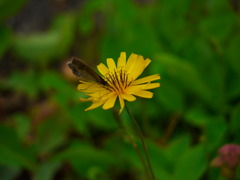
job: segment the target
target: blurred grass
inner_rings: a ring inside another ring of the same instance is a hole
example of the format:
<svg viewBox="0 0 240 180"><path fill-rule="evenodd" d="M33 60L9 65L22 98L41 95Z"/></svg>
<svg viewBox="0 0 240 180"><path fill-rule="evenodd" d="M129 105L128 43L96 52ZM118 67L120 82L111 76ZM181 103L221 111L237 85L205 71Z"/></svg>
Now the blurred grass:
<svg viewBox="0 0 240 180"><path fill-rule="evenodd" d="M73 56L79 57L93 67L110 56L116 60L121 52L125 51L129 55L133 52L153 60L144 75L157 73L161 75L161 87L154 90L154 98L149 100L139 100L131 103L131 108L145 135L154 171L158 180L224 180L219 170L209 166L219 147L227 143L240 143L239 131L240 127L240 50L239 1L215 0L208 1L126 0L51 1L24 0L8 4L9 0L0 0L0 150L0 179L6 180L25 179L41 180L62 179L116 180L121 179L144 180L145 176L139 159L122 131L116 124L112 110L105 111L100 108L87 112L83 110L90 104L78 102L78 98L83 95L76 90L77 81L66 66L67 59ZM122 115L125 125L130 126L126 111Z"/></svg>

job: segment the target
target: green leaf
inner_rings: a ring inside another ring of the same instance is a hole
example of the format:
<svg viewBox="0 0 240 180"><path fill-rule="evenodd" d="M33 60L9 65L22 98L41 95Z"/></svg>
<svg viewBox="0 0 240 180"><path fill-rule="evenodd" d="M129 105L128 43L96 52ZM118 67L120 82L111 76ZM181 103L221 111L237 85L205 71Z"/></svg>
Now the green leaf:
<svg viewBox="0 0 240 180"><path fill-rule="evenodd" d="M36 168L36 166L33 154L30 148L26 148L21 144L20 140L17 136L14 130L6 126L1 125L0 128L0 164L13 167L24 167L30 170L32 170Z"/></svg>
<svg viewBox="0 0 240 180"><path fill-rule="evenodd" d="M214 16L210 16L205 19L201 21L200 26L200 31L201 29L204 35L205 35L217 43L221 42L227 38L231 32L234 26L235 17L229 10L229 13L217 14L219 15ZM224 26L221 25L224 24Z"/></svg>
<svg viewBox="0 0 240 180"><path fill-rule="evenodd" d="M15 120L16 128L16 132L21 139L24 140L28 134L30 130L30 121L29 117L24 114L14 114L13 119Z"/></svg>
<svg viewBox="0 0 240 180"><path fill-rule="evenodd" d="M13 45L13 47L17 55L22 58L32 63L37 63L41 62L42 63L51 58L55 57L57 53L58 49L59 41L59 32L55 31L54 32L50 32L43 34L34 34L26 36L27 35L17 35L14 40Z"/></svg>
<svg viewBox="0 0 240 180"><path fill-rule="evenodd" d="M11 39L11 33L10 29L9 29L5 27L0 25L0 40L1 38L0 47L0 60L10 45L11 41L10 43Z"/></svg>
<svg viewBox="0 0 240 180"><path fill-rule="evenodd" d="M107 171L107 169L113 166L118 164L118 160L112 155L100 149L97 149L86 143L76 142L74 143L69 147L67 149L56 155L54 159L57 161L67 161L71 163L76 172L82 176L86 177L90 175L92 172L92 168L98 168L98 170L102 172L102 173Z"/></svg>
<svg viewBox="0 0 240 180"><path fill-rule="evenodd" d="M221 174L221 169L219 168L210 168L208 172L208 177L207 175L208 179L213 180L226 180Z"/></svg>
<svg viewBox="0 0 240 180"><path fill-rule="evenodd" d="M23 5L28 1L26 0L19 0L15 1L15 3L10 2L12 1L5 0L1 0L0 3L0 22L4 20L9 16L10 16L19 11L19 9L23 7Z"/></svg>
<svg viewBox="0 0 240 180"><path fill-rule="evenodd" d="M157 90L155 91L156 97L162 105L162 106L168 110L179 112L181 112L183 111L185 107L184 94L181 90L180 88L179 88L168 80L163 77L162 78L161 82L161 87Z"/></svg>
<svg viewBox="0 0 240 180"><path fill-rule="evenodd" d="M179 159L176 163L175 171L174 172L174 176L176 180L182 179L187 180L198 180L202 176L204 172L207 167L207 161L204 149L202 145L199 145L189 149L181 154Z"/></svg>
<svg viewBox="0 0 240 180"><path fill-rule="evenodd" d="M93 18L89 15L87 16L81 15L79 19L79 24L78 22L80 32L83 34L87 34L91 32L93 30L94 26L94 21L92 20ZM89 16L91 17L88 17Z"/></svg>
<svg viewBox="0 0 240 180"><path fill-rule="evenodd" d="M239 133L240 129L240 104L238 104L233 110L231 113L231 117L230 126L231 132L235 133L237 135Z"/></svg>
<svg viewBox="0 0 240 180"><path fill-rule="evenodd" d="M131 52L138 54L151 58L153 52L159 52L161 49L161 44L158 40L155 30L150 22L151 22L151 15L152 9L151 7L147 7L143 9L136 6L134 4L132 1L123 0L119 1L111 1L111 5L114 10L114 16L112 16L112 11L108 8L104 9L104 13L108 19L107 20L107 29L104 33L101 43L101 56L104 60L107 57L112 57L118 55L120 51L125 51L130 54Z"/></svg>
<svg viewBox="0 0 240 180"><path fill-rule="evenodd" d="M36 73L37 72L32 69L25 72L22 72L14 71L8 79L8 80L4 82L5 84L4 83L5 88L9 88L14 90L16 92L25 94L31 98L37 97L36 96L39 91L38 77Z"/></svg>
<svg viewBox="0 0 240 180"><path fill-rule="evenodd" d="M212 94L209 88L205 82L204 82L196 68L194 68L191 64L186 61L175 56L170 54L162 54L164 53L157 55L155 59L156 59L160 66L164 67L164 68L160 74L166 74L167 78L172 78L168 80L174 82L180 87L178 88L184 89L187 93L191 93L195 95L195 96L199 96L207 102L208 102L210 106L213 106L212 99Z"/></svg>
<svg viewBox="0 0 240 180"><path fill-rule="evenodd" d="M150 160L151 164L152 162L152 166L155 176L156 174L157 179L161 179L172 180L171 174L171 170L169 170L171 166L170 165L171 161L168 156L165 155L165 152L163 148L162 148L157 144L152 141L145 139ZM143 147L142 146L139 142L139 147Z"/></svg>
<svg viewBox="0 0 240 180"><path fill-rule="evenodd" d="M167 41L164 44L168 46L170 44L175 47L177 42L178 44L178 39L185 35L189 33L190 28L186 28L187 22L184 16L186 16L188 10L191 5L191 1L187 0L176 2L164 0L165 1L158 2L157 6L155 6L155 9L156 13L154 18L156 18L157 30L161 33L159 33L162 38L163 41ZM181 36L178 35L181 34Z"/></svg>
<svg viewBox="0 0 240 180"><path fill-rule="evenodd" d="M57 17L53 23L51 30L51 31L56 32L54 31L58 32L59 36L57 47L57 53L56 51L57 57L57 58L61 58L69 55L68 54L68 53L72 45L74 38L75 20L75 16L72 14L62 14Z"/></svg>
<svg viewBox="0 0 240 180"><path fill-rule="evenodd" d="M79 92L78 92L74 86L69 84L69 82L65 81L60 75L53 71L45 71L47 72L43 72L41 76L39 81L40 87L43 90L50 93L53 91L56 92L50 97L64 110L68 109L69 106L68 105L72 100L77 101Z"/></svg>
<svg viewBox="0 0 240 180"><path fill-rule="evenodd" d="M119 168L127 169L131 167L140 171L141 174L144 174L143 166L142 165L139 157L138 156L138 155L132 146L130 142L129 137L125 132L125 131L121 129L118 131L121 136L114 138L109 139L105 145L105 149L112 154L117 154L120 156L116 157L117 162L118 161L120 161L118 165ZM134 140L135 138L131 135ZM135 143L139 144L138 142ZM125 166L128 165L127 167Z"/></svg>
<svg viewBox="0 0 240 180"><path fill-rule="evenodd" d="M95 24L94 17L96 12L103 8L105 2L107 1L98 0L94 0L96 1L89 1L85 3L84 3L83 7L78 16L77 22L78 20L78 25L79 31L83 34L87 35L87 34L91 33L94 27L94 22Z"/></svg>
<svg viewBox="0 0 240 180"><path fill-rule="evenodd" d="M20 168L12 167L4 167L0 166L0 174L1 180L13 180L18 178L16 177L20 174L21 170Z"/></svg>
<svg viewBox="0 0 240 180"><path fill-rule="evenodd" d="M114 159L121 162L118 162L117 167L126 171L133 170L134 170L137 178L138 176L140 180L142 176L144 180L146 176L144 172L143 165L136 151L132 146L130 142L129 137L124 131L119 131L121 134L120 138L113 138L109 139L107 145L104 147L112 154L118 154L118 156ZM171 175L168 171L168 164L169 162L165 155L163 148L159 147L159 145L152 141L147 139L145 139L145 143L146 143L149 156L152 166L154 172L157 179L163 179L170 180ZM142 145L139 140L139 139L131 135L134 140L137 144L141 152L143 153L143 150Z"/></svg>
<svg viewBox="0 0 240 180"><path fill-rule="evenodd" d="M88 123L88 120L86 112L85 112L83 107L83 103L77 102L75 103L77 104L75 104L68 109L69 118L71 119L75 129L76 130L81 133L85 135L89 135L89 132L87 127ZM99 118L100 120L100 117Z"/></svg>
<svg viewBox="0 0 240 180"><path fill-rule="evenodd" d="M240 56L239 48L240 44L240 35L236 35L232 37L231 36L230 42L228 43L230 43L226 48L226 58L230 59L228 60L230 61L227 61L230 65L233 71L240 76L240 62L238 57Z"/></svg>
<svg viewBox="0 0 240 180"><path fill-rule="evenodd" d="M45 153L47 154L53 151L59 147L65 142L69 126L69 122L64 118L64 114L62 114L59 116L55 115L54 117L51 117L47 119L42 123L39 126L36 133L36 143L35 147L38 152L43 154Z"/></svg>
<svg viewBox="0 0 240 180"><path fill-rule="evenodd" d="M160 13L167 13L169 16L176 17L176 15L180 16L184 16L188 11L190 7L191 3L191 0L184 0L180 2L176 2L165 0L163 0L161 3L162 11L164 11Z"/></svg>
<svg viewBox="0 0 240 180"><path fill-rule="evenodd" d="M92 111L85 112L89 118L89 122L93 124L95 126L102 129L111 130L116 129L117 126L115 118L113 115L112 109L107 111L100 108L98 108Z"/></svg>
<svg viewBox="0 0 240 180"><path fill-rule="evenodd" d="M209 122L210 122L212 118L210 115L209 116L205 110L199 107L192 107L194 108L190 108L185 114L185 120L189 123L196 126L201 127L205 127L208 123Z"/></svg>
<svg viewBox="0 0 240 180"><path fill-rule="evenodd" d="M39 34L23 35L18 35L14 38L13 47L18 56L29 62L34 63L38 63L43 64L50 60L55 58L59 58L66 55L69 50L71 44L73 39L73 32L75 21L74 22L74 17L70 15L66 15L64 16L60 16L56 18L54 23L53 24L51 29L47 32Z"/></svg>
<svg viewBox="0 0 240 180"><path fill-rule="evenodd" d="M33 180L51 180L53 179L55 174L56 174L56 172L59 168L61 164L58 162L46 162L42 164L38 167L38 168L36 172L35 171Z"/></svg>
<svg viewBox="0 0 240 180"><path fill-rule="evenodd" d="M169 143L168 147L165 149L165 153L167 157L171 163L171 169L169 169L169 173L175 165L175 163L180 157L179 155L183 153L189 149L191 141L190 143L190 139L191 140L189 136L185 135L181 135Z"/></svg>
<svg viewBox="0 0 240 180"><path fill-rule="evenodd" d="M238 166L236 174L236 179L239 179L240 177L240 166Z"/></svg>
<svg viewBox="0 0 240 180"><path fill-rule="evenodd" d="M218 147L222 142L227 129L227 125L224 118L220 116L216 117L212 117L212 118L207 124L204 130L205 132L205 143L208 151L210 151L210 152Z"/></svg>
<svg viewBox="0 0 240 180"><path fill-rule="evenodd" d="M226 97L229 102L233 102L240 97L240 86L238 86L239 78L240 78L240 74L238 75L234 73L229 73L229 77L233 77L230 79L229 78L228 84L225 86L227 86L226 91L227 94L225 95L228 97Z"/></svg>

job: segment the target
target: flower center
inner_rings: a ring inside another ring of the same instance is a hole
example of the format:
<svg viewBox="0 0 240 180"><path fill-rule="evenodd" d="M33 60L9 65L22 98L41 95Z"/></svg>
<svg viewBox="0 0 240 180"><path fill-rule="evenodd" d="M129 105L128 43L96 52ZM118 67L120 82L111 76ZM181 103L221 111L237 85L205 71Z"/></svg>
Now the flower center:
<svg viewBox="0 0 240 180"><path fill-rule="evenodd" d="M128 75L124 68L120 67L122 68L115 69L114 71L108 73L105 77L105 79L109 86L107 87L105 87L111 91L116 92L118 94L124 93L126 88L131 84L131 81L128 82Z"/></svg>

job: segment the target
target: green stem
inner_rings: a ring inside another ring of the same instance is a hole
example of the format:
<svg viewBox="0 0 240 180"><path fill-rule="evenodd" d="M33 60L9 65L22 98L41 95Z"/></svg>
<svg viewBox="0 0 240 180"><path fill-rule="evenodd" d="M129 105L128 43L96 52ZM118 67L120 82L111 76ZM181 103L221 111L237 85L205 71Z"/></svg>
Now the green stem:
<svg viewBox="0 0 240 180"><path fill-rule="evenodd" d="M150 175L148 170L147 165L143 156L138 146L134 141L134 140L130 134L128 133L127 129L124 125L121 118L118 113L118 112L114 110L115 120L116 118L117 123L121 129L123 129L128 137L129 140L131 144L137 153L142 163L145 173L147 177L147 179L151 180L150 179Z"/></svg>
<svg viewBox="0 0 240 180"><path fill-rule="evenodd" d="M143 147L147 162L150 172L152 179L153 180L155 180L155 176L153 172L149 157L147 150L147 149L144 139L142 132L137 122L128 108L126 104L125 106L127 111L133 125L135 126L135 130L137 131L138 136L139 136Z"/></svg>

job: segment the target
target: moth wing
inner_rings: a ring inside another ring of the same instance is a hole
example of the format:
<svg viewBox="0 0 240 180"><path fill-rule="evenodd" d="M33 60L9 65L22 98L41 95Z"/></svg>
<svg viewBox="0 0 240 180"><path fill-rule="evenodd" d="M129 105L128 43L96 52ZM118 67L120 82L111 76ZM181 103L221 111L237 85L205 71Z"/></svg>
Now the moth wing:
<svg viewBox="0 0 240 180"><path fill-rule="evenodd" d="M79 76L81 80L88 81L93 81L102 84L106 85L106 81L99 75L89 67L82 61L81 60L74 57L73 57L71 61L68 64L68 65L71 69L74 75Z"/></svg>

